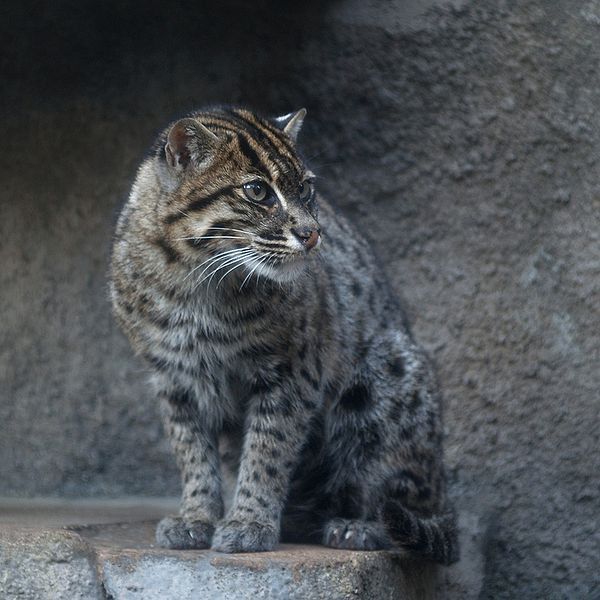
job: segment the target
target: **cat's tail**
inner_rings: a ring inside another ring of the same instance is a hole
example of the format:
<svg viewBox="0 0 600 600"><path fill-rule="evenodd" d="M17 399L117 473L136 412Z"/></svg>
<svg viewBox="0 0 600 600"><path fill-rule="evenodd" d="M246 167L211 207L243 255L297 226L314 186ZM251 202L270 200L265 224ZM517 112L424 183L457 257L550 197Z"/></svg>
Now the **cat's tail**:
<svg viewBox="0 0 600 600"><path fill-rule="evenodd" d="M423 557L445 565L449 565L459 560L459 547L455 512L450 510L440 515L425 518L419 516L412 512L396 500L391 499L386 502L383 512L383 518L388 534L397 545Z"/></svg>

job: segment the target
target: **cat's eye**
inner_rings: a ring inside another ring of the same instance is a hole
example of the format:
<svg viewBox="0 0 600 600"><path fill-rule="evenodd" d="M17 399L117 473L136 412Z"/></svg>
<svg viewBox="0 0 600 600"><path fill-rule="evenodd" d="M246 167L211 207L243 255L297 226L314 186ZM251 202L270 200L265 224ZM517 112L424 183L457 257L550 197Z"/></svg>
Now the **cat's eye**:
<svg viewBox="0 0 600 600"><path fill-rule="evenodd" d="M311 181L305 181L300 184L299 189L299 194L300 200L304 201L308 200L311 196L313 191L313 187Z"/></svg>
<svg viewBox="0 0 600 600"><path fill-rule="evenodd" d="M245 194L247 198L253 202L263 202L269 198L270 194L270 189L263 181L259 180L255 180L250 182L243 185L243 189Z"/></svg>

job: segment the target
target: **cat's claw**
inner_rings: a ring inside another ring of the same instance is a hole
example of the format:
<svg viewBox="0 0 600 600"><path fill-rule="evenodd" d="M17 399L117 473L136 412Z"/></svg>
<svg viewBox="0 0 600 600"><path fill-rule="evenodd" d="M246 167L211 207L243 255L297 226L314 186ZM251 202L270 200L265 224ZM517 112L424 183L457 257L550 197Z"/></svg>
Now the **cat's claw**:
<svg viewBox="0 0 600 600"><path fill-rule="evenodd" d="M212 549L219 552L231 553L254 552L269 551L274 549L278 542L278 531L273 525L262 523L255 521L249 522L245 522L237 520L224 520L219 523L214 534L212 544Z"/></svg>
<svg viewBox="0 0 600 600"><path fill-rule="evenodd" d="M323 538L323 544L330 547L342 549L355 550L377 550L391 547L391 543L382 525L373 521L351 520L338 518L330 521L325 526Z"/></svg>
<svg viewBox="0 0 600 600"><path fill-rule="evenodd" d="M179 517L175 517L170 516L162 519L158 524L156 530L156 540L159 545L165 548L174 549L202 549L209 548L211 544L211 540L214 530L214 526L208 523L201 521L186 521Z"/></svg>

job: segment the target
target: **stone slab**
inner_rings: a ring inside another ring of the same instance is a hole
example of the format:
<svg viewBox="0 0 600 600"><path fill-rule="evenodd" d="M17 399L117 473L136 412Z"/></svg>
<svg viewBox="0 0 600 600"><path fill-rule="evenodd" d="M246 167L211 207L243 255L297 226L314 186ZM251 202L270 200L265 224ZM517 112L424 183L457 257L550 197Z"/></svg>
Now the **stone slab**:
<svg viewBox="0 0 600 600"><path fill-rule="evenodd" d="M227 555L206 550L178 551L157 547L154 538L156 519L177 507L175 499L130 499L61 501L57 499L16 500L0 499L0 599L5 600L193 600L205 598L218 600L271 599L350 599L363 598L420 600L435 597L438 569L433 565L412 559L400 553L340 551L317 546L283 544L275 552Z"/></svg>
<svg viewBox="0 0 600 600"><path fill-rule="evenodd" d="M76 533L68 530L32 528L3 524L0 528L0 599L9 600L105 600L101 584L97 576L96 559L93 549L83 538Z"/></svg>
<svg viewBox="0 0 600 600"><path fill-rule="evenodd" d="M430 598L470 600L478 597L482 586L484 525L476 516L466 513L459 516L463 561L447 570L400 553L341 551L318 546L282 544L275 552L227 555L206 550L190 551L166 550L155 545L154 530L158 518L177 509L177 498L127 498L62 501L56 498L20 499L0 499L0 600L168 600L321 599L426 600Z"/></svg>
<svg viewBox="0 0 600 600"><path fill-rule="evenodd" d="M109 597L121 600L196 600L203 597L217 600L272 599L323 599L340 600L362 598L421 600L434 597L436 581L436 568L392 553L339 551L316 546L282 545L274 552L227 555L206 550L190 551L167 550L157 547L154 542L154 521L80 527L75 530L95 548L103 584Z"/></svg>

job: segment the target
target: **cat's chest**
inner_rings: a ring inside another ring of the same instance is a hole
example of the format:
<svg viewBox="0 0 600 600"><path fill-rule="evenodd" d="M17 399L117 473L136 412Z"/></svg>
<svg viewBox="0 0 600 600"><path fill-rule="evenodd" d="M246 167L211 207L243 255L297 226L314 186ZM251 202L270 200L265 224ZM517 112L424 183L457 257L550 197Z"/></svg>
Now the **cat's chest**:
<svg viewBox="0 0 600 600"><path fill-rule="evenodd" d="M245 355L252 356L252 347L263 346L274 335L270 317L259 309L239 311L216 310L211 307L196 307L192 306L179 311L168 331L164 332L168 345L175 351L186 355L190 358L196 357L199 363L205 362L211 370L218 368L221 364L230 365L234 361L239 362Z"/></svg>

